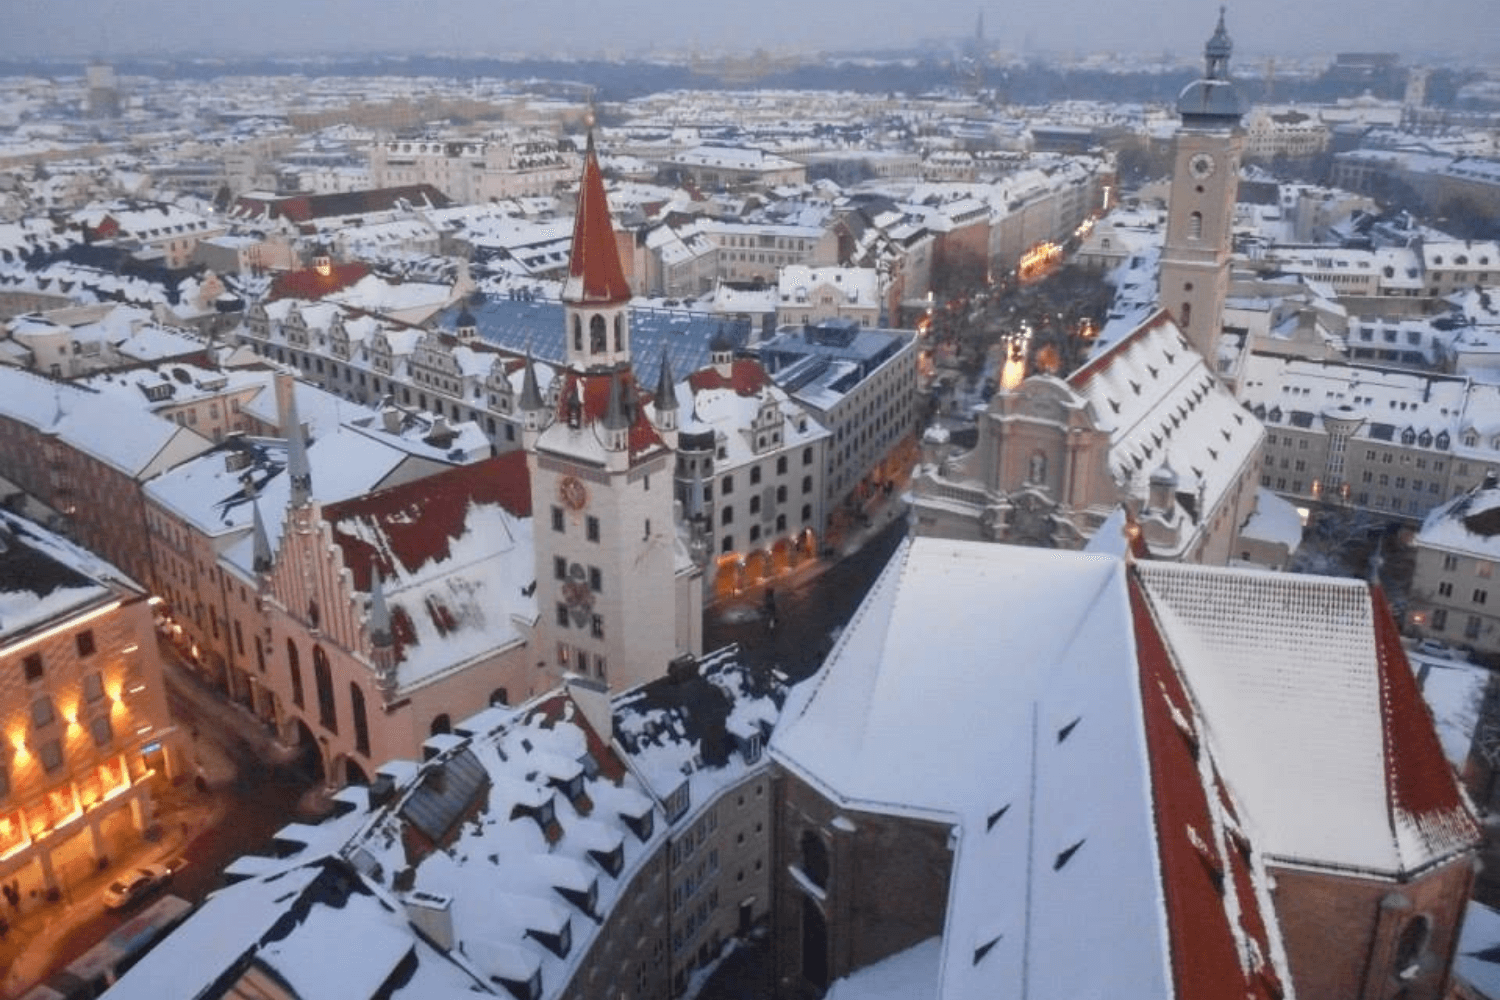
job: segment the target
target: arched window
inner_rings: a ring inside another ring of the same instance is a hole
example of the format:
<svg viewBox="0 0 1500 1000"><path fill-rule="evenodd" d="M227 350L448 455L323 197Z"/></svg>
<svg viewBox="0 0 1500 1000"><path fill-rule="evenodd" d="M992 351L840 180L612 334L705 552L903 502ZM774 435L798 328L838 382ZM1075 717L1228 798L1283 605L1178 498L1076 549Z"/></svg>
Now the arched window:
<svg viewBox="0 0 1500 1000"><path fill-rule="evenodd" d="M1394 973L1403 980L1414 978L1421 970L1421 961L1430 937L1431 927L1431 920L1426 915L1418 915L1408 921L1402 931L1398 942L1395 959Z"/></svg>
<svg viewBox="0 0 1500 1000"><path fill-rule="evenodd" d="M365 699L363 692L359 685L351 682L350 691L351 711L353 722L356 751L368 757L370 751Z"/></svg>
<svg viewBox="0 0 1500 1000"><path fill-rule="evenodd" d="M625 350L624 337L624 319L622 315L617 314L614 319L614 351L620 352Z"/></svg>
<svg viewBox="0 0 1500 1000"><path fill-rule="evenodd" d="M1046 455L1040 451L1036 451L1030 456L1028 471L1027 482L1038 484L1045 482L1047 461Z"/></svg>
<svg viewBox="0 0 1500 1000"><path fill-rule="evenodd" d="M576 315L573 318L573 346L575 351L581 352L583 349L583 342L581 318Z"/></svg>
<svg viewBox="0 0 1500 1000"><path fill-rule="evenodd" d="M451 732L451 721L448 713L442 713L435 717L430 724L430 735L436 735L447 734Z"/></svg>
<svg viewBox="0 0 1500 1000"><path fill-rule="evenodd" d="M316 600L309 600L307 614L308 620L311 625L315 629L320 627L320 610Z"/></svg>
<svg viewBox="0 0 1500 1000"><path fill-rule="evenodd" d="M814 830L805 830L800 838L801 866L804 875L817 887L826 889L829 873L829 863L827 847Z"/></svg>
<svg viewBox="0 0 1500 1000"><path fill-rule="evenodd" d="M320 724L331 732L337 732L337 719L333 685L328 657L320 644L314 647L313 657L318 704L318 712Z"/></svg>
<svg viewBox="0 0 1500 1000"><path fill-rule="evenodd" d="M1195 211L1188 216L1188 238L1192 240L1201 240L1203 236L1203 217L1201 212Z"/></svg>
<svg viewBox="0 0 1500 1000"><path fill-rule="evenodd" d="M267 669L265 655L265 649L261 637L257 634L254 638L254 645L256 658L258 667L261 673L265 673Z"/></svg>
<svg viewBox="0 0 1500 1000"><path fill-rule="evenodd" d="M596 314L590 319L590 343L589 350L591 354L605 353L608 349L606 321L602 315Z"/></svg>
<svg viewBox="0 0 1500 1000"><path fill-rule="evenodd" d="M1191 317L1192 307L1190 302L1183 302L1180 311L1180 325L1184 328L1190 327L1191 322Z"/></svg>
<svg viewBox="0 0 1500 1000"><path fill-rule="evenodd" d="M304 706L304 698L302 678L300 670L300 656L296 645L292 638L287 638L287 654L292 692L292 698L294 705L300 708Z"/></svg>

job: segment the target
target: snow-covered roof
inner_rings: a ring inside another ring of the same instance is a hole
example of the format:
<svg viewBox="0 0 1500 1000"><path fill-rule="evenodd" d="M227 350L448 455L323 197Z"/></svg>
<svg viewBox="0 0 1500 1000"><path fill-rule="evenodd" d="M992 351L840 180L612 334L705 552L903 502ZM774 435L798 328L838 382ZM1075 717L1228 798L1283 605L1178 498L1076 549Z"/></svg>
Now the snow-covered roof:
<svg viewBox="0 0 1500 1000"><path fill-rule="evenodd" d="M340 793L345 809L316 826L292 824L274 837L278 856L247 856L229 867L230 884L212 895L196 914L113 987L119 997L202 997L214 983L267 969L304 996L361 998L379 994L398 1000L455 1000L476 994L509 996L537 975L542 999L562 996L616 903L663 847L674 818L665 815L652 786L639 778L611 740L608 702L598 693L579 687L549 693L519 708L489 707L428 742L429 760L388 762L371 786ZM718 698L714 712L685 712L676 701L685 685L667 679L622 695L617 719L642 757L685 753L706 800L745 773L741 760L714 760L707 744L723 745L723 722L712 738L713 718L750 713L768 728L777 717L771 688L751 683L730 650L703 663L693 707Z"/></svg>
<svg viewBox="0 0 1500 1000"><path fill-rule="evenodd" d="M1361 870L1390 877L1417 871L1470 849L1478 829L1455 785L1382 597L1362 581L1240 570L1216 570L1152 562L1137 566L1162 630L1211 732L1229 784L1256 824L1259 845L1269 860Z"/></svg>
<svg viewBox="0 0 1500 1000"><path fill-rule="evenodd" d="M1226 899L1197 892L1206 883L1195 835L1211 855L1232 862L1221 840L1237 822L1217 783L1209 752L1193 758L1175 727L1194 727L1186 699L1165 656L1137 642L1145 620L1122 561L1106 556L917 537L899 549L818 674L792 691L771 751L787 768L850 810L923 817L955 825L955 859L936 995L957 1000L1015 993L1029 968L1030 995L1041 998L1102 994L1127 981L1138 995L1174 996L1174 950L1197 952L1200 972L1223 993L1263 995L1260 970L1286 981L1273 930L1258 914L1270 911L1261 876L1247 869L1225 879L1239 908L1225 921ZM1197 905L1220 911L1216 925L1179 909ZM1173 880L1175 904L1163 905L1163 879ZM1240 964L1254 950L1267 963L1252 970Z"/></svg>
<svg viewBox="0 0 1500 1000"><path fill-rule="evenodd" d="M0 643L8 643L43 625L104 601L115 592L108 583L126 580L116 568L63 538L19 516L0 510Z"/></svg>

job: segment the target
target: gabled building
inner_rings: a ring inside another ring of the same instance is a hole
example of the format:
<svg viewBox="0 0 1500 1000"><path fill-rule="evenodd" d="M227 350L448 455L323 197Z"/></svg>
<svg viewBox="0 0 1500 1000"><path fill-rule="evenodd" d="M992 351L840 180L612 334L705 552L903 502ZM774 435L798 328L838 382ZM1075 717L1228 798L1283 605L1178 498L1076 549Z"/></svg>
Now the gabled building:
<svg viewBox="0 0 1500 1000"><path fill-rule="evenodd" d="M1428 512L1413 542L1415 558L1407 621L1419 634L1475 650L1486 657L1500 652L1500 608L1488 604L1488 591L1500 560L1500 478L1492 468L1478 484Z"/></svg>
<svg viewBox="0 0 1500 1000"><path fill-rule="evenodd" d="M5 737L0 749L0 882L16 884L23 895L56 898L108 863L106 844L124 830L146 838L155 827L154 792L180 773L181 738L169 714L148 593L114 567L32 522L0 511L0 723Z"/></svg>
<svg viewBox="0 0 1500 1000"><path fill-rule="evenodd" d="M1016 390L998 393L979 419L979 442L971 451L919 469L912 496L915 534L1081 549L1119 505L1134 508L1143 540L1154 557L1223 565L1240 554L1236 534L1253 511L1264 428L1224 387L1165 311L1159 312L1064 380L1039 374L1026 378Z"/></svg>
<svg viewBox="0 0 1500 1000"><path fill-rule="evenodd" d="M1442 752L1380 592L1361 582L1120 560L1112 557L917 538L898 551L818 674L791 693L769 751L782 771L773 952L784 996L811 996L863 969L865 991L891 989L889 960L901 960L907 995L1072 997L1122 990L1139 997L1340 997L1444 997L1480 833Z"/></svg>

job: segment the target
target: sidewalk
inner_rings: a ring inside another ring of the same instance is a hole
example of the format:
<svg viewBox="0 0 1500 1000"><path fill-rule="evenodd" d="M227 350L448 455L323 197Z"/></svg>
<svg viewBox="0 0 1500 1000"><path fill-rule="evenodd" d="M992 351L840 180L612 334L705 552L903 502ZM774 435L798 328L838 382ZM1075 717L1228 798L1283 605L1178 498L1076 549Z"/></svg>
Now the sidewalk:
<svg viewBox="0 0 1500 1000"><path fill-rule="evenodd" d="M12 910L6 913L11 929L0 944L0 994L15 999L50 974L55 959L68 937L81 926L104 913L101 891L123 871L140 865L172 863L199 834L218 823L224 811L223 793L198 790L192 772L155 794L156 840L144 839L133 830L111 839L108 848L108 866L69 886L59 901L26 900L19 915ZM198 752L205 781L215 788L233 783L235 766L205 740Z"/></svg>

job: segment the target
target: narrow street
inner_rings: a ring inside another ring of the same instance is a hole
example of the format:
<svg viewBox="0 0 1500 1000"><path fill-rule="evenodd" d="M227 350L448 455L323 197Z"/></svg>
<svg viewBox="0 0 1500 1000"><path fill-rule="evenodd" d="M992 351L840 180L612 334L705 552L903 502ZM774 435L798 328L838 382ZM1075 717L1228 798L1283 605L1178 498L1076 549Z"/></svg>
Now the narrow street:
<svg viewBox="0 0 1500 1000"><path fill-rule="evenodd" d="M100 893L121 871L139 864L164 863L174 868L173 882L165 891L196 903L221 885L221 871L238 856L261 848L275 831L295 818L309 786L307 779L284 768L268 766L250 742L256 736L224 717L225 706L171 659L165 648L169 704L174 720L192 736L178 781L163 785L155 796L160 835L155 841L137 839L107 867L71 889L61 900L12 919L11 931L0 942L1 994L15 997L87 951L140 910L139 905L120 912L106 911ZM206 786L200 791L194 779L201 772Z"/></svg>

